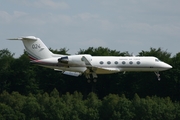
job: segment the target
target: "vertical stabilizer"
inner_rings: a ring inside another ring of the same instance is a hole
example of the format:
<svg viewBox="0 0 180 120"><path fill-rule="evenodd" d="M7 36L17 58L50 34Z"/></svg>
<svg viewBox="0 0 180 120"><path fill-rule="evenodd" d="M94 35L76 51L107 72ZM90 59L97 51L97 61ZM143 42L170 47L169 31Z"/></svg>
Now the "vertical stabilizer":
<svg viewBox="0 0 180 120"><path fill-rule="evenodd" d="M33 36L28 36L26 37L17 38L13 39L8 39L11 40L22 40L22 41L29 56L31 60L37 60L51 58L53 54L47 47L40 39Z"/></svg>

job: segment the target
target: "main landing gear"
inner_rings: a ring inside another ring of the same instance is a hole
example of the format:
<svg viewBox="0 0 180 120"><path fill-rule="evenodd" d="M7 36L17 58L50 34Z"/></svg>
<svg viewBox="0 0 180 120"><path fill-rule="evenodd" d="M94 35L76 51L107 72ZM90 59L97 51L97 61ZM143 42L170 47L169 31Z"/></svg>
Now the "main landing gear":
<svg viewBox="0 0 180 120"><path fill-rule="evenodd" d="M96 86L97 78L97 74L95 73L90 73L92 74L87 74L85 75L87 79L87 81L91 86L91 91L94 92L96 91Z"/></svg>
<svg viewBox="0 0 180 120"><path fill-rule="evenodd" d="M92 73L92 77L90 77L90 74L87 74L86 76L88 84L89 83L93 82L96 83L97 81L97 75L94 73Z"/></svg>
<svg viewBox="0 0 180 120"><path fill-rule="evenodd" d="M158 81L162 80L161 79L160 76L159 71L155 72L154 72L157 77Z"/></svg>

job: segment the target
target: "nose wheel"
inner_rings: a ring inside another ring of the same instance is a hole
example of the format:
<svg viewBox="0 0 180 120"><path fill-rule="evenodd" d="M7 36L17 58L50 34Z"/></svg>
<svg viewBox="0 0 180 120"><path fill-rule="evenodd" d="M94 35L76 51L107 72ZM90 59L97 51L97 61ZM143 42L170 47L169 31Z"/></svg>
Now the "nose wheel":
<svg viewBox="0 0 180 120"><path fill-rule="evenodd" d="M157 77L158 81L160 81L161 80L159 72L157 71L158 72L154 72Z"/></svg>

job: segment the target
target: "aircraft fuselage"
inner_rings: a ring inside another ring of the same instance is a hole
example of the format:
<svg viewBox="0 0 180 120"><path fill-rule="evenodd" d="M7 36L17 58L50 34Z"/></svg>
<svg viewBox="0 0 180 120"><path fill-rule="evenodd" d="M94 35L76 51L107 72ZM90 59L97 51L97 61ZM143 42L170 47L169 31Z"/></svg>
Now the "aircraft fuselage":
<svg viewBox="0 0 180 120"><path fill-rule="evenodd" d="M155 57L151 56L142 56L138 57L130 56L92 56L88 54L72 55L68 55L56 54L52 53L44 43L38 38L34 36L25 36L27 37L13 38L8 40L21 40L23 43L31 61L31 63L37 64L44 67L50 68L55 70L60 71L64 74L75 76L80 76L78 75L84 74L88 80L89 79L91 78L90 76L94 77L92 79L97 78L97 74L107 74L120 72L127 71L154 71L158 78L158 80L160 80L158 71L161 71L169 69L173 67L166 63L159 60Z"/></svg>
<svg viewBox="0 0 180 120"><path fill-rule="evenodd" d="M73 56L63 57L61 58L66 58L66 60L64 59L62 63L57 61L60 58L52 58L34 61L32 62L40 65L42 66L54 69L58 69L61 71L73 71L82 72L82 73L89 67L94 67L93 71L94 70L96 74L107 74L126 71L161 71L166 70L171 68L173 67L166 63L161 61L155 57L145 57L147 56L139 57L127 57L119 56L121 57L111 56L99 56L81 55L74 55L76 56L71 55ZM82 59L83 56L90 59L88 59L91 65L87 65ZM95 68L104 68L102 69L96 69L95 71Z"/></svg>

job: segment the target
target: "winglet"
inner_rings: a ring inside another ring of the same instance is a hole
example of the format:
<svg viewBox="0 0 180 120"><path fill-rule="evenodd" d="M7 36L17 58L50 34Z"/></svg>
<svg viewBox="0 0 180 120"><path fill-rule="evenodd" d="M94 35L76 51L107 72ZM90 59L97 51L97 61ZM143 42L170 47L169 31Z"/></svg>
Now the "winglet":
<svg viewBox="0 0 180 120"><path fill-rule="evenodd" d="M82 60L84 61L86 65L91 66L92 66L90 62L87 60L85 56L82 56Z"/></svg>

